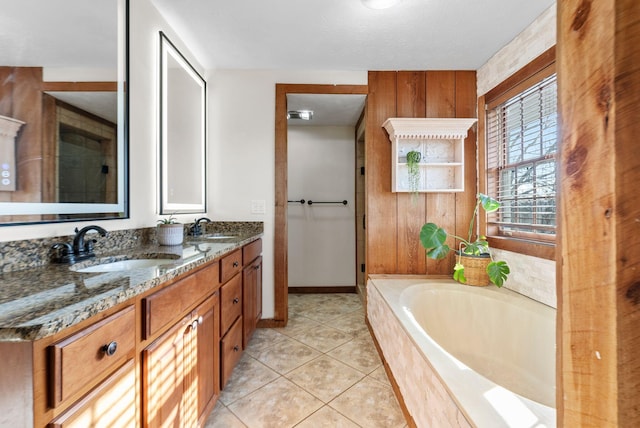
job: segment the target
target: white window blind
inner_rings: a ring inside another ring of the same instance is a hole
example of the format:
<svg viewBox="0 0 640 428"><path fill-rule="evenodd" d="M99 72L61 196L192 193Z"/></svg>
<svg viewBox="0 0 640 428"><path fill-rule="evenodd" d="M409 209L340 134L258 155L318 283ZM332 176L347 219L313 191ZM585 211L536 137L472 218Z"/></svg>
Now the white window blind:
<svg viewBox="0 0 640 428"><path fill-rule="evenodd" d="M558 127L557 114L557 92L556 75L553 74L513 97L487 110L487 177L488 193L500 201L502 205L499 210L489 215L487 225L492 234L540 239L554 239L556 223L556 160Z"/></svg>

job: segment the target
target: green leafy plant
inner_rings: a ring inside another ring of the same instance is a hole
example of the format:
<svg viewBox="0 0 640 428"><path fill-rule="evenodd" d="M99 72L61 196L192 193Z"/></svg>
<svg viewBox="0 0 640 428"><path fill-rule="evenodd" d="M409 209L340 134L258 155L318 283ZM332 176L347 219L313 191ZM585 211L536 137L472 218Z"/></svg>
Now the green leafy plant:
<svg viewBox="0 0 640 428"><path fill-rule="evenodd" d="M420 186L420 169L419 165L421 158L421 153L417 151L412 150L407 153L406 157L408 173L409 185L410 190L416 194Z"/></svg>
<svg viewBox="0 0 640 428"><path fill-rule="evenodd" d="M166 217L158 220L156 221L160 224L176 224L177 222L175 218L172 213L169 217Z"/></svg>
<svg viewBox="0 0 640 428"><path fill-rule="evenodd" d="M500 202L484 194L478 193L475 206L470 223L467 239L452 234L448 234L444 229L433 223L426 223L422 228L420 234L420 240L422 245L427 251L427 256L433 259L442 259L452 250L445 242L449 236L461 242L459 253L465 255L480 257L489 257L491 260L486 269L488 275L491 282L501 288L511 270L505 261L494 261L490 251L488 240L483 236L479 236L472 241L476 219L481 206L487 212L493 212L500 208ZM454 267L454 279L462 283L466 282L463 263L459 260Z"/></svg>

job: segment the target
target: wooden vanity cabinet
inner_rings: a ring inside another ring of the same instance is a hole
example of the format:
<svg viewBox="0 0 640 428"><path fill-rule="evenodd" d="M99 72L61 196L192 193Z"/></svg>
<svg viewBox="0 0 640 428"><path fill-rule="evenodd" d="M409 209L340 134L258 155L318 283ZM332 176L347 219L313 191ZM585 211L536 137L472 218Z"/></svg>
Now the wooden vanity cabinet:
<svg viewBox="0 0 640 428"><path fill-rule="evenodd" d="M250 338L255 330L262 313L262 257L259 256L243 269L243 348L246 348Z"/></svg>
<svg viewBox="0 0 640 428"><path fill-rule="evenodd" d="M216 290L213 295L159 337L142 352L142 366L143 426L148 427L183 426L199 426L213 406L219 392L219 381L215 373L218 369L218 359L216 350L218 341L217 335L219 315L219 295Z"/></svg>
<svg viewBox="0 0 640 428"><path fill-rule="evenodd" d="M262 240L259 239L243 247L243 318L243 348L246 348L248 342L256 328L262 314L262 258L260 255L262 251Z"/></svg>

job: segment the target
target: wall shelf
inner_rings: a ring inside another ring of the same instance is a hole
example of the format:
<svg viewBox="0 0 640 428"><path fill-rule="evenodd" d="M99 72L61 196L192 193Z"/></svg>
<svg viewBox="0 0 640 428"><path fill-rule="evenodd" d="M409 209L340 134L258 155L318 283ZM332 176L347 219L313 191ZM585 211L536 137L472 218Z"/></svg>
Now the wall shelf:
<svg viewBox="0 0 640 428"><path fill-rule="evenodd" d="M406 156L411 150L421 152L421 160L419 164L419 176L417 192L464 192L464 141L470 128L476 123L477 119L473 118L389 118L382 125L388 133L392 146L392 192L413 192L409 182L409 177Z"/></svg>

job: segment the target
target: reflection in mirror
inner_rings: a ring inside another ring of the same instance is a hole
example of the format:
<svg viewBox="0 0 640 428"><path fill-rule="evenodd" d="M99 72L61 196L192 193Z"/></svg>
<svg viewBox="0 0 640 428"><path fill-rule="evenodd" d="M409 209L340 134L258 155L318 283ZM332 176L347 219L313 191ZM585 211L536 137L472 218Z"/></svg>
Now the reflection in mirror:
<svg viewBox="0 0 640 428"><path fill-rule="evenodd" d="M0 122L0 225L128 217L127 186L127 95L125 91L127 74L127 0L67 0L60 2L45 0L22 1L5 4L0 22L7 37L0 52L0 116L22 124L14 134L7 133Z"/></svg>
<svg viewBox="0 0 640 428"><path fill-rule="evenodd" d="M160 164L161 185L160 192L160 214L187 213L201 213L206 211L206 190L205 186L206 172L205 144L206 136L206 82L187 60L170 41L164 33L160 32Z"/></svg>

